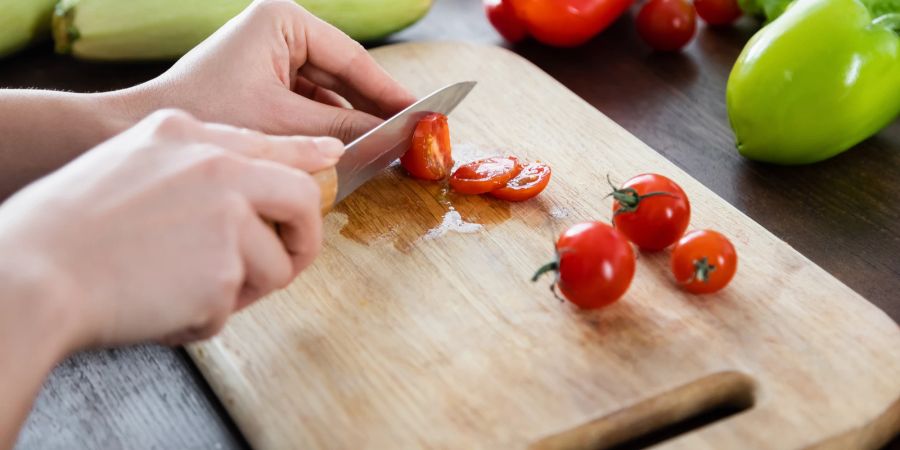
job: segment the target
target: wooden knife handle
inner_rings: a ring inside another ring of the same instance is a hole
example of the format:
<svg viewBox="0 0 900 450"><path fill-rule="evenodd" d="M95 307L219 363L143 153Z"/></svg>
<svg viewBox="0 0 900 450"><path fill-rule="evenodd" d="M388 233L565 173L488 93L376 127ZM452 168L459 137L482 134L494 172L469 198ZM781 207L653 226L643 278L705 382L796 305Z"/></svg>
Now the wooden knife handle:
<svg viewBox="0 0 900 450"><path fill-rule="evenodd" d="M324 217L331 210L335 203L338 189L338 179L335 167L332 167L312 174L313 178L320 188L321 194L320 200L321 208L321 215ZM269 220L264 220L278 234L279 230L278 224Z"/></svg>
<svg viewBox="0 0 900 450"><path fill-rule="evenodd" d="M338 179L335 167L332 167L312 174L321 191L321 213L323 217L331 210L335 203L338 190Z"/></svg>

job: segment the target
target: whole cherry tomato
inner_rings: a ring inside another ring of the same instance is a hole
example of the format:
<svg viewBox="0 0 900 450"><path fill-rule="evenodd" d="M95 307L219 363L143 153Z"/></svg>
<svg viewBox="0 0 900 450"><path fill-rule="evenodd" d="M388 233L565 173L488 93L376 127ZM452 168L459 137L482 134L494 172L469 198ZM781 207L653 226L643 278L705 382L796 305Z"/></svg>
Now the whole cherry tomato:
<svg viewBox="0 0 900 450"><path fill-rule="evenodd" d="M732 280L737 268L737 254L731 242L724 236L716 231L708 230L696 230L688 233L681 238L673 250L671 258L671 268L677 282L687 291L698 294L715 292L725 287Z"/></svg>
<svg viewBox="0 0 900 450"><path fill-rule="evenodd" d="M505 157L489 157L470 162L459 167L452 175L449 182L451 188L455 191L462 194L484 194L503 187L523 169L515 156L507 156Z"/></svg>
<svg viewBox="0 0 900 450"><path fill-rule="evenodd" d="M511 43L515 43L524 40L527 36L527 30L525 26L515 14L515 12L509 0L484 0L484 4L487 17L489 21L501 36Z"/></svg>
<svg viewBox="0 0 900 450"><path fill-rule="evenodd" d="M508 181L504 187L490 192L491 195L499 199L514 202L524 201L534 197L541 193L549 183L551 176L551 170L549 166L543 163L535 162L524 166L517 176Z"/></svg>
<svg viewBox="0 0 900 450"><path fill-rule="evenodd" d="M600 222L588 222L574 225L561 234L556 244L557 260L542 267L531 280L536 281L542 274L553 271L557 271L557 279L555 285L566 299L583 309L594 309L609 305L619 299L628 290L635 271L635 256L631 245L623 235L607 224Z"/></svg>
<svg viewBox="0 0 900 450"><path fill-rule="evenodd" d="M432 113L420 120L415 129L410 148L400 159L401 165L414 177L427 180L442 180L448 176L453 165L451 144L447 117L442 114Z"/></svg>
<svg viewBox="0 0 900 450"><path fill-rule="evenodd" d="M694 8L688 0L648 0L639 11L636 21L637 30L642 39L653 48L660 51L673 51L681 49L692 39L696 29L696 13Z"/></svg>
<svg viewBox="0 0 900 450"><path fill-rule="evenodd" d="M613 222L616 228L644 251L659 251L676 242L683 234L690 220L690 203L687 196L680 186L665 176L654 174L641 174L630 179L620 188L614 188L612 195L615 200L613 206Z"/></svg>
<svg viewBox="0 0 900 450"><path fill-rule="evenodd" d="M515 11L516 15L525 25L529 34L544 44L563 47L577 46L589 40L611 24L628 9L634 0L509 0Z"/></svg>
<svg viewBox="0 0 900 450"><path fill-rule="evenodd" d="M698 15L706 22L711 25L724 25L731 24L742 15L742 11L738 4L737 0L694 0L694 6Z"/></svg>

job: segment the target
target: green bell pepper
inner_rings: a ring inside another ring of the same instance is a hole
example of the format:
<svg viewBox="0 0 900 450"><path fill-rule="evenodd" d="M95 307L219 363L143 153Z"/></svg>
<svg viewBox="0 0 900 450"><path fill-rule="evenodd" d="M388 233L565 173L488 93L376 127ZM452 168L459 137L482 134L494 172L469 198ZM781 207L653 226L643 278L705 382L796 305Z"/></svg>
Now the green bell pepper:
<svg viewBox="0 0 900 450"><path fill-rule="evenodd" d="M740 153L750 159L781 164L804 164L824 160L848 149L888 125L900 112L900 13L889 13L874 20L865 5L858 0L796 0L778 17L753 36L740 55L729 77L726 93L727 109Z"/></svg>

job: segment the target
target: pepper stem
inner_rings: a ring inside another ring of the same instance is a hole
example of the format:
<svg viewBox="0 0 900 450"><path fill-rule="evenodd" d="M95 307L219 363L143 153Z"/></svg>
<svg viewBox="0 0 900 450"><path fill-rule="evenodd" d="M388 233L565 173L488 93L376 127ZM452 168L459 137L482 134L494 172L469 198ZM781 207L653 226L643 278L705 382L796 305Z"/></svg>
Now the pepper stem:
<svg viewBox="0 0 900 450"><path fill-rule="evenodd" d="M694 275L693 279L704 283L708 282L709 278L709 274L715 270L716 266L709 263L706 257L704 256L694 262Z"/></svg>
<svg viewBox="0 0 900 450"><path fill-rule="evenodd" d="M900 34L900 13L888 13L890 14L885 14L877 18L873 21L873 24L885 27L895 32L896 33Z"/></svg>

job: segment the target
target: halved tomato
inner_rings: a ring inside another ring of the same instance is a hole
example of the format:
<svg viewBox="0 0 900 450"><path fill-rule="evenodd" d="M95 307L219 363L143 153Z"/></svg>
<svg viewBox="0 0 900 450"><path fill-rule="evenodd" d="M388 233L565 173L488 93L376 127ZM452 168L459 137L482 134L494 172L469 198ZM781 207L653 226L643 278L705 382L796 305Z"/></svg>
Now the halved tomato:
<svg viewBox="0 0 900 450"><path fill-rule="evenodd" d="M523 169L515 156L506 156L504 157L492 157L476 160L461 166L454 172L450 179L449 184L454 191L464 194L470 194L474 195L487 193L503 187Z"/></svg>
<svg viewBox="0 0 900 450"><path fill-rule="evenodd" d="M400 159L402 166L414 177L427 180L442 180L448 176L453 165L448 121L446 115L435 113L428 115L419 121L414 132L410 148Z"/></svg>
<svg viewBox="0 0 900 450"><path fill-rule="evenodd" d="M525 165L518 175L511 179L504 187L490 192L491 195L499 199L514 202L524 201L534 197L541 193L549 183L551 176L551 170L548 165L540 162L535 162Z"/></svg>

